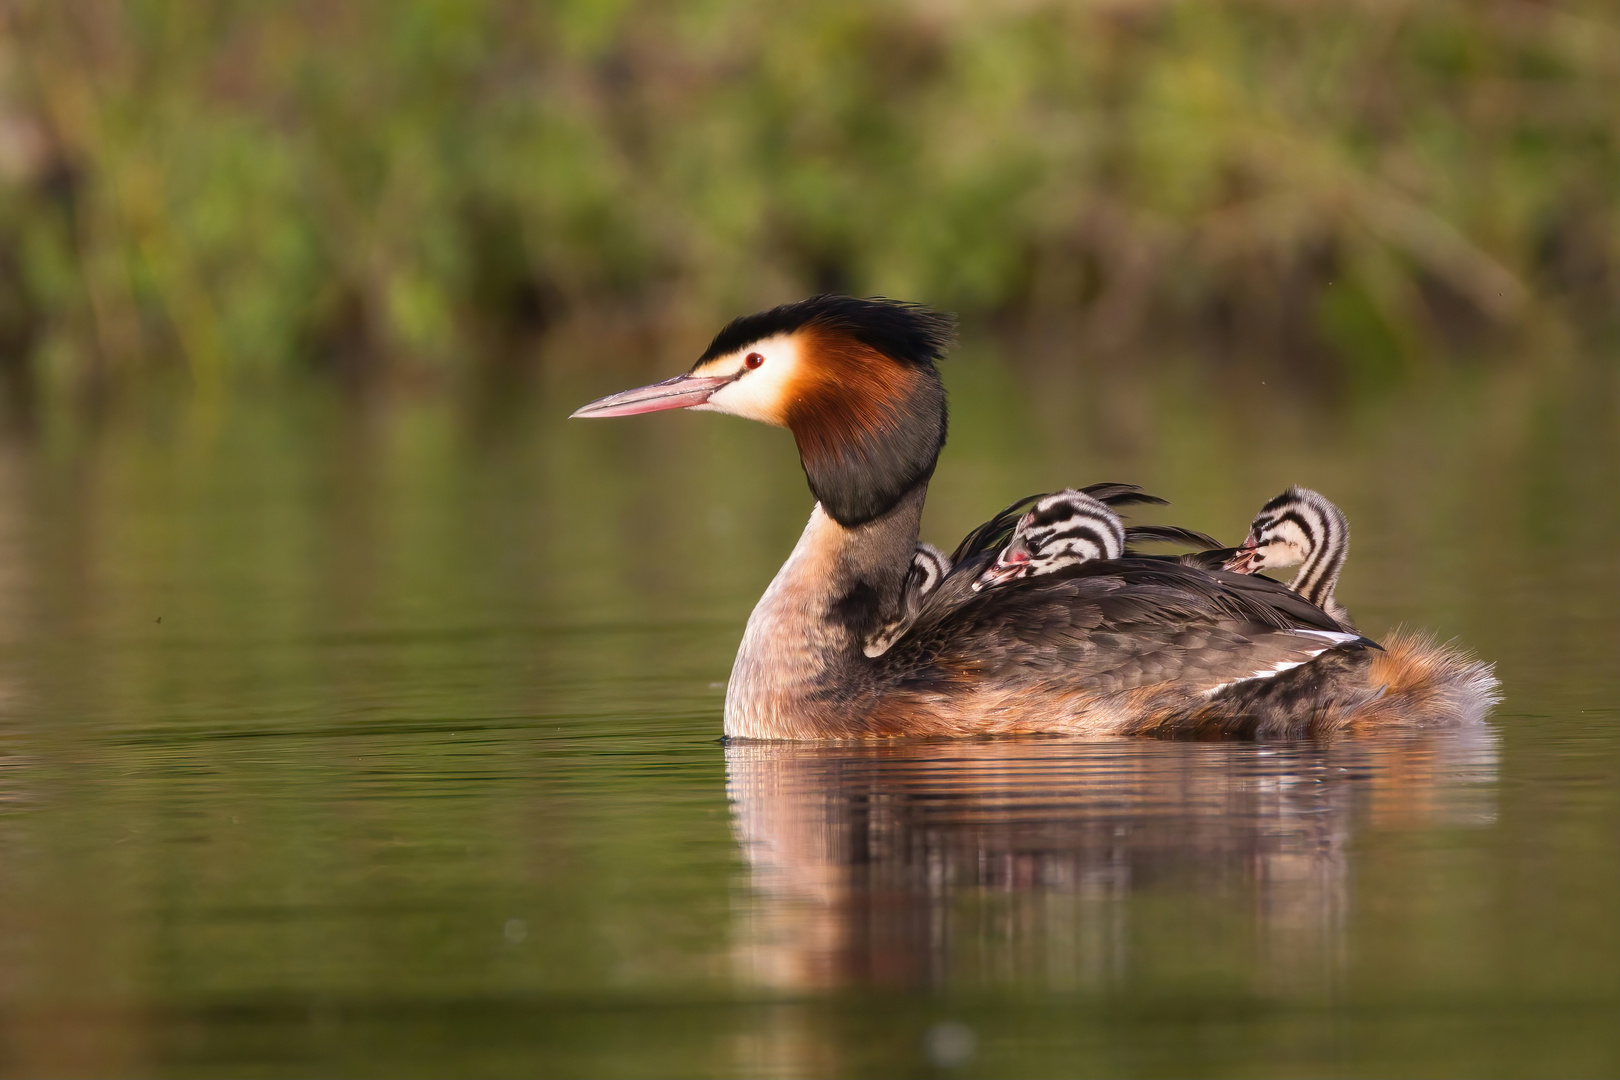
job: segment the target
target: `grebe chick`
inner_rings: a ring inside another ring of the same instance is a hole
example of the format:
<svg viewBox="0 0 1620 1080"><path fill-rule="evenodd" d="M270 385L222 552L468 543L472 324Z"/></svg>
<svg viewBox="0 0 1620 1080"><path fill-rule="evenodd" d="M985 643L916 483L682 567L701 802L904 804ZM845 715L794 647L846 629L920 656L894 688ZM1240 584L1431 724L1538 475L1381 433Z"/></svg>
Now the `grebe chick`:
<svg viewBox="0 0 1620 1080"><path fill-rule="evenodd" d="M1068 489L1039 497L1031 508L1020 518L1009 541L989 567L971 584L974 591L1032 576L1050 573L1088 560L1121 559L1125 550L1125 528L1119 516L1109 506L1080 490Z"/></svg>
<svg viewBox="0 0 1620 1080"><path fill-rule="evenodd" d="M1263 569L1301 565L1289 587L1328 614L1346 631L1356 631L1346 609L1334 597L1334 591L1347 557L1350 532L1345 514L1333 503L1315 491L1293 486L1266 503L1254 519L1245 541L1222 567L1234 573L1254 574Z"/></svg>
<svg viewBox="0 0 1620 1080"><path fill-rule="evenodd" d="M928 543L919 541L914 552L903 588L901 615L886 624L863 645L863 652L869 657L876 657L886 651L916 620L927 596L935 590L951 569L951 561L941 550Z"/></svg>
<svg viewBox="0 0 1620 1080"><path fill-rule="evenodd" d="M1183 561L1183 565L1195 565L1216 570L1236 548L1220 548L1217 540L1199 531L1171 525L1140 525L1126 527L1124 556ZM953 569L960 570L981 555L987 562L1009 544L1029 508L1046 497L1063 493L1041 493L1019 499L967 535L950 557ZM1110 482L1090 484L1078 489L1079 493L1097 500L1110 509L1137 504L1168 506L1168 501L1147 493L1138 485ZM1145 555L1137 548L1144 543L1172 543L1194 548L1198 557Z"/></svg>
<svg viewBox="0 0 1620 1080"><path fill-rule="evenodd" d="M1236 549L1219 547L1219 542L1202 532L1172 525L1125 526L1112 506L1138 503L1169 505L1165 500L1146 494L1136 485L1101 483L1023 499L992 520L982 541L997 537L1003 531L994 527L1022 506L1033 504L1006 536L1006 544L974 583L974 591L1026 577L1052 573L1088 560L1134 557L1217 570ZM1195 548L1195 553L1171 556L1143 554L1137 546L1144 543L1174 543Z"/></svg>
<svg viewBox="0 0 1620 1080"><path fill-rule="evenodd" d="M820 296L735 320L720 331L688 374L609 396L576 410L575 417L611 417L682 408L724 412L790 429L815 503L804 533L748 618L726 692L724 726L727 737L789 739L973 736L1020 733L1283 737L1460 723L1480 717L1497 698L1490 668L1425 639L1392 640L1389 650L1342 628L1318 608L1276 581L1129 554L1119 559L1090 560L974 592L971 586L1005 543L973 542L931 591L914 575L923 502L946 435L945 393L937 368L952 336L953 320L920 306L879 299ZM879 656L866 647L919 603L914 618ZM1008 520L1009 536L1024 509Z"/></svg>

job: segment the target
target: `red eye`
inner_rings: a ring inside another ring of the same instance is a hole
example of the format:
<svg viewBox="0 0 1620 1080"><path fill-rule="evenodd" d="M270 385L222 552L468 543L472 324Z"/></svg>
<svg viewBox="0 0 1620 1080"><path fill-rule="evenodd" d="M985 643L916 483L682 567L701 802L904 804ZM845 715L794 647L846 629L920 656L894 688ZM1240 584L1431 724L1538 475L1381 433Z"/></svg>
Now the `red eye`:
<svg viewBox="0 0 1620 1080"><path fill-rule="evenodd" d="M761 353L753 352L747 355L745 359L745 367L749 370L753 370L758 368L763 364L765 359Z"/></svg>

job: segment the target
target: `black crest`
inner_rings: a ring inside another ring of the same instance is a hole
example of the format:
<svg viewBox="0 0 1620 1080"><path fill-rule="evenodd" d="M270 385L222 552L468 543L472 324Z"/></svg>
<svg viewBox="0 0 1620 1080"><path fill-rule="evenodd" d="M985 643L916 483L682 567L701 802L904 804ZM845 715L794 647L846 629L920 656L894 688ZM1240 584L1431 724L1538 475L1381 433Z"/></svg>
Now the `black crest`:
<svg viewBox="0 0 1620 1080"><path fill-rule="evenodd" d="M813 326L839 332L899 362L928 368L942 359L954 337L955 317L917 304L881 298L859 298L836 295L821 295L735 319L718 333L696 364L727 355L763 339Z"/></svg>

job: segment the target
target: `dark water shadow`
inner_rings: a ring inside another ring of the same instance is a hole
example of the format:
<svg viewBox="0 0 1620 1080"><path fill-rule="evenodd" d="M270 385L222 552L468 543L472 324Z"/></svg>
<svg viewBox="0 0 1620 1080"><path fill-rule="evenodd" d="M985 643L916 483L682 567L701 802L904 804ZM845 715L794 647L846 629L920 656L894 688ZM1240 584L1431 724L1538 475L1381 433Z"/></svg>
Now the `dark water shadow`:
<svg viewBox="0 0 1620 1080"><path fill-rule="evenodd" d="M865 985L980 985L1004 982L1016 971L1053 991L1096 989L1184 966L1177 950L1226 950L1229 961L1276 988L1320 983L1342 968L1358 829L1485 825L1495 817L1496 736L1486 728L1415 738L1291 744L1036 740L862 745L732 744L725 751L734 827L748 866L748 890L737 922L736 961L744 980L789 991Z"/></svg>

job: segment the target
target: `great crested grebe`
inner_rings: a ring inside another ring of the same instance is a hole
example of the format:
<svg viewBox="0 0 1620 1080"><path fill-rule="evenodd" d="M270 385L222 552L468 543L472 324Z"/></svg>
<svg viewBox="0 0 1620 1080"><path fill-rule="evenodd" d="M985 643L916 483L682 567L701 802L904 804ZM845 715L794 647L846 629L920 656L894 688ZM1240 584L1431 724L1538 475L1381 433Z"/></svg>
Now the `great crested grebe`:
<svg viewBox="0 0 1620 1080"><path fill-rule="evenodd" d="M1346 517L1336 505L1315 491L1294 485L1265 504L1254 519L1246 539L1224 564L1224 570L1251 575L1263 569L1301 565L1289 587L1328 614L1346 631L1356 632L1347 610L1334 597L1334 590L1347 558L1350 531Z"/></svg>
<svg viewBox="0 0 1620 1080"><path fill-rule="evenodd" d="M1094 560L975 592L971 585L995 559L995 550L959 549L941 583L920 597L916 616L886 650L872 657L866 649L891 624L903 622L926 490L946 435L945 393L936 368L952 338L953 320L921 306L880 299L821 296L733 320L686 374L600 399L574 412L575 417L610 417L681 408L729 413L790 429L816 504L798 543L748 619L726 693L724 729L728 737L807 739L1031 733L1284 736L1457 723L1479 718L1497 698L1490 667L1423 638L1407 637L1379 649L1276 581L1145 557Z"/></svg>

